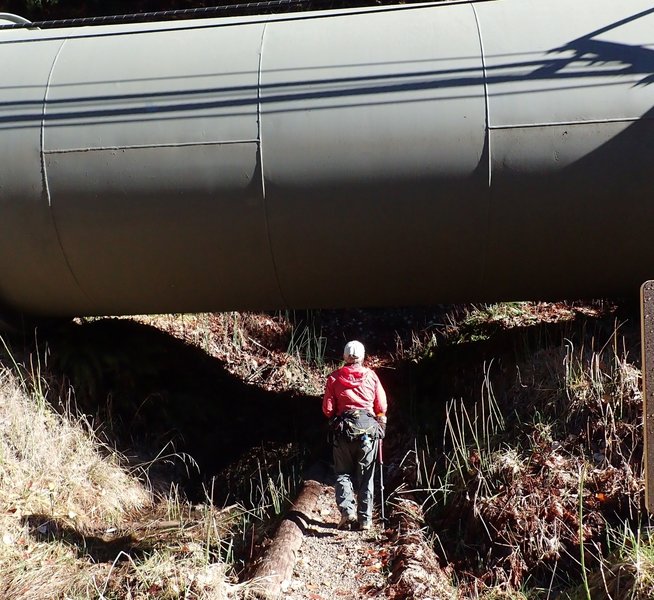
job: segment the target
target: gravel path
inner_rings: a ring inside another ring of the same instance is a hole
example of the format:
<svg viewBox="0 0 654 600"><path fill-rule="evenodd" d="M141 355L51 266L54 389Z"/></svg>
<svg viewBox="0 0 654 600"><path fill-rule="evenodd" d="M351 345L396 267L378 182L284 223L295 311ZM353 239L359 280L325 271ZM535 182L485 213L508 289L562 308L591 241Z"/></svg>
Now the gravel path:
<svg viewBox="0 0 654 600"><path fill-rule="evenodd" d="M340 516L335 504L333 487L325 486L309 522L292 577L289 581L284 582L282 597L286 600L345 600L362 599L381 596L386 583L385 568L388 551L384 546L386 542L379 525L375 524L371 530L366 532L337 530L337 526Z"/></svg>

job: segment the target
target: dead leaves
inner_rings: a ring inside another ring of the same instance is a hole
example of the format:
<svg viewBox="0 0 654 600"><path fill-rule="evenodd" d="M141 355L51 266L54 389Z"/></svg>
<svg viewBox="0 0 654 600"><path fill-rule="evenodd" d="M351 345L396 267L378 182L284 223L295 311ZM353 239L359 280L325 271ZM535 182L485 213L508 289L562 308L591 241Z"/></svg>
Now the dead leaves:
<svg viewBox="0 0 654 600"><path fill-rule="evenodd" d="M368 548L365 552L368 556L362 561L362 565L367 572L381 571L388 564L389 551L388 549L379 547L381 548Z"/></svg>

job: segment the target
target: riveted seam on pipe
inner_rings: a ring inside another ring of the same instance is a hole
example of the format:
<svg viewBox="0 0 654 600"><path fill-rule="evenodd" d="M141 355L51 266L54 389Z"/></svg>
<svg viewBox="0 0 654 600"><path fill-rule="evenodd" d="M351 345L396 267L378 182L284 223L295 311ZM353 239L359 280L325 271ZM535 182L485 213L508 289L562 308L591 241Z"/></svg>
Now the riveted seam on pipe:
<svg viewBox="0 0 654 600"><path fill-rule="evenodd" d="M268 23L264 23L260 43L257 80L257 131L259 148L259 161L262 192L262 197L265 225L269 251L275 281L282 303L287 305L279 278L278 269L273 248L270 227L266 194L263 144L262 125L262 100L261 96L262 82L262 69L265 38Z"/></svg>
<svg viewBox="0 0 654 600"><path fill-rule="evenodd" d="M222 145L255 144L259 144L259 139L243 139L241 140L221 140L194 142L165 143L130 145L95 146L91 147L63 148L59 149L43 150L43 154L49 155L54 154L79 153L91 152L129 150L133 150L163 148L175 148Z"/></svg>
<svg viewBox="0 0 654 600"><path fill-rule="evenodd" d="M488 256L490 247L491 237L491 217L492 211L491 202L492 168L491 137L490 110L489 94L483 37L479 20L474 4L470 4L474 16L478 37L483 81L484 97L485 125L485 143L487 155L487 190L485 224L485 236L483 244L483 250L480 261L479 281L480 289L483 290L485 286Z"/></svg>
<svg viewBox="0 0 654 600"><path fill-rule="evenodd" d="M488 186L490 189L492 182L492 163L491 140L490 130L492 129L490 121L490 114L489 95L485 54L482 32L477 12L473 3L470 4L473 12L479 40L481 62L484 90L485 127L486 132L488 163Z"/></svg>
<svg viewBox="0 0 654 600"><path fill-rule="evenodd" d="M63 40L53 60L48 76L44 93L43 100L42 114L40 136L40 157L43 191L46 197L51 220L56 238L61 251L64 262L71 276L77 287L84 297L90 300L90 298L82 287L73 270L63 245L52 207L52 201L47 173L46 155L45 148L45 125L47 110L47 102L52 80L56 65L67 40Z"/></svg>
<svg viewBox="0 0 654 600"><path fill-rule="evenodd" d="M493 130L507 130L514 129L537 128L576 125L610 124L613 123L629 123L648 120L654 120L654 117L644 115L640 117L624 117L601 119L575 120L529 123L522 123L502 125L495 125L488 127Z"/></svg>
<svg viewBox="0 0 654 600"><path fill-rule="evenodd" d="M257 78L257 137L259 148L259 156L261 181L264 210L266 213L266 225L268 233L270 239L267 217L267 211L265 211L266 203L266 196L263 157L262 130L262 100L261 96L262 80L262 72L263 52L267 23L264 23L261 35L259 54ZM272 255L272 246L271 249L270 247Z"/></svg>
<svg viewBox="0 0 654 600"><path fill-rule="evenodd" d="M43 98L40 134L40 156L43 191L48 203L49 208L52 206L51 197L47 175L47 168L45 158L45 123L47 108L47 101L56 63L67 40L63 40L56 53L49 71Z"/></svg>
<svg viewBox="0 0 654 600"><path fill-rule="evenodd" d="M191 19L187 22L175 20L169 21L150 21L109 24L100 25L100 27L121 27L133 26L137 27L150 26L148 30L141 29L106 32L93 31L91 27L82 24L71 27L65 36L48 37L52 40L62 39L66 40L72 35L78 38L103 37L139 33L154 33L162 31L172 31L193 30L247 24L255 24L296 20L315 20L344 15L361 15L387 13L398 10L409 11L444 7L448 6L468 4L471 0L452 0L445 2L441 0L430 2L420 2L413 4L404 4L381 6L368 6L310 10L305 11L264 14L221 16ZM41 27L35 30L44 33L58 32L61 28L49 27L54 21L36 21L20 26L16 24L0 25L0 33L6 30L29 29ZM477 3L495 2L497 0L472 0ZM13 40L9 43L25 43L33 40ZM201 23L205 19L212 22L207 24Z"/></svg>

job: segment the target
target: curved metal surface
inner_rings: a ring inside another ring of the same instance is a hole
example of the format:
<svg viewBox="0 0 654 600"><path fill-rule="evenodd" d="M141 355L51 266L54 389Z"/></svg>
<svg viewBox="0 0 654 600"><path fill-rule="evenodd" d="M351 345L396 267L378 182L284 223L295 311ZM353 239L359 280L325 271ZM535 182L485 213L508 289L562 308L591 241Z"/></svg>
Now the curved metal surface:
<svg viewBox="0 0 654 600"><path fill-rule="evenodd" d="M654 212L651 200L654 96L654 10L644 1L579 0L573 13L565 1L499 0L481 3L460 2L178 22L54 30L0 31L0 303L28 312L51 316L295 307L374 306L615 294L634 291L654 270L654 246L648 243Z"/></svg>
<svg viewBox="0 0 654 600"><path fill-rule="evenodd" d="M21 16L10 13L0 12L0 25L8 24L21 25L26 25L30 24L30 21Z"/></svg>

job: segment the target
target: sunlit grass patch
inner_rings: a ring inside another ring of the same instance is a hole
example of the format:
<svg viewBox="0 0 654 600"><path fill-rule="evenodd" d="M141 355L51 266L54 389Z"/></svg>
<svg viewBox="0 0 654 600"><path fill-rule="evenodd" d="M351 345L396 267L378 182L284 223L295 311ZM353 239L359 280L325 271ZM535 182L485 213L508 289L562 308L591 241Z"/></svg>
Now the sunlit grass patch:
<svg viewBox="0 0 654 600"><path fill-rule="evenodd" d="M140 322L151 325L203 350L208 354L223 361L226 369L247 383L275 391L293 391L309 394L320 394L324 384L324 378L334 367L325 357L327 340L321 328L318 311L286 311L273 313L239 313L235 312L221 313L179 314L130 317Z"/></svg>
<svg viewBox="0 0 654 600"><path fill-rule="evenodd" d="M0 440L0 496L4 504L17 516L38 513L69 520L81 529L92 527L101 522L110 524L130 511L140 509L150 503L149 492L121 467L119 457L97 439L86 422L68 415L61 416L23 392L10 372L3 370L0 374L0 425L2 433Z"/></svg>
<svg viewBox="0 0 654 600"><path fill-rule="evenodd" d="M243 512L236 507L224 510L214 509L209 498L203 505L191 506L173 488L168 495L156 496L133 473L145 473L145 466L137 470L128 467L121 456L100 441L86 420L69 413L57 414L44 399L45 382L34 383L21 365L14 364L14 369L0 368L0 597L15 600L43 600L55 598L237 598L241 589L229 574L228 556L234 534L239 530Z"/></svg>

